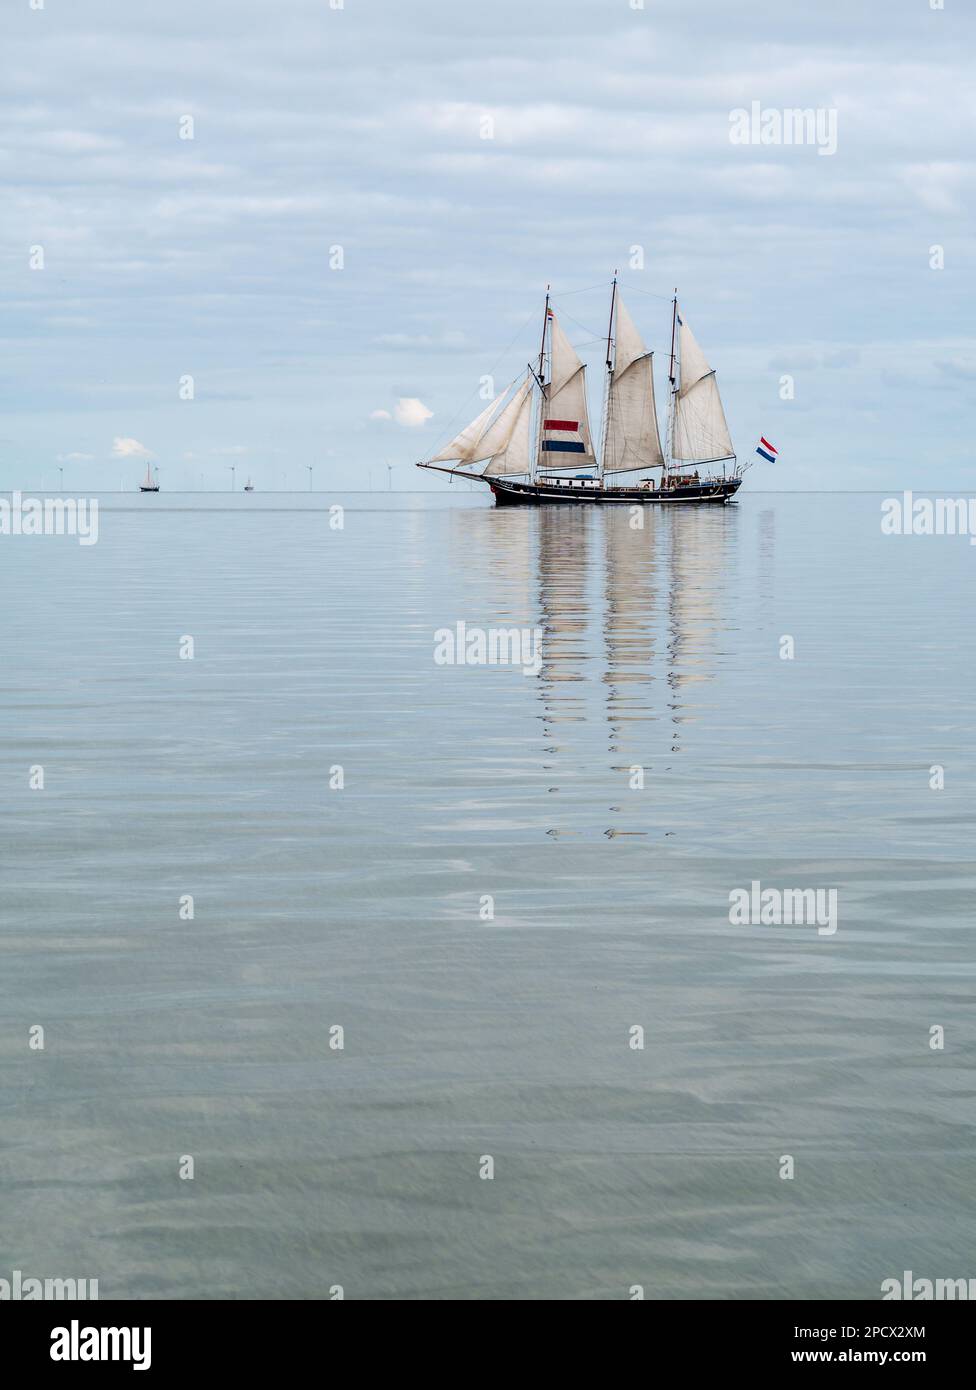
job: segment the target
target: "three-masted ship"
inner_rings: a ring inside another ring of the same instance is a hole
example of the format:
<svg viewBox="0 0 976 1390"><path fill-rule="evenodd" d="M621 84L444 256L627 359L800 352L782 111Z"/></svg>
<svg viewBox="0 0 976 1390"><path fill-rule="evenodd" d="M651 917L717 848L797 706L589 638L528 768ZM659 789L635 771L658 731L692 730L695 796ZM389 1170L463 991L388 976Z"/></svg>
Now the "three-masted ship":
<svg viewBox="0 0 976 1390"><path fill-rule="evenodd" d="M741 486L743 470L738 466L714 372L679 309L676 292L672 304L671 340L666 450L661 445L653 381L653 359L622 300L614 278L606 346L606 377L600 451L595 451L588 418L586 368L557 320L547 291L539 357L444 448L417 466L487 482L498 505L617 503L636 504L727 503Z"/></svg>

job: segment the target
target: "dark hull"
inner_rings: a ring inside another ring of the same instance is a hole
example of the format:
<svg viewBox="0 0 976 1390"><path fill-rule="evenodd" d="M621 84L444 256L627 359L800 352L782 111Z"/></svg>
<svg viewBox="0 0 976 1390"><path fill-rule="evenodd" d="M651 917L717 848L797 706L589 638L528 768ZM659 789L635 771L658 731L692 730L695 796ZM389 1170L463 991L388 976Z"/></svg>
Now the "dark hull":
<svg viewBox="0 0 976 1390"><path fill-rule="evenodd" d="M495 477L489 481L497 506L528 506L554 503L574 505L596 504L667 505L698 503L724 504L730 501L741 485L742 478L731 477L711 479L661 490L636 487L574 487L568 483L524 483Z"/></svg>
<svg viewBox="0 0 976 1390"><path fill-rule="evenodd" d="M158 493L160 489L159 485L152 486L140 485L139 492L149 493L147 492Z"/></svg>

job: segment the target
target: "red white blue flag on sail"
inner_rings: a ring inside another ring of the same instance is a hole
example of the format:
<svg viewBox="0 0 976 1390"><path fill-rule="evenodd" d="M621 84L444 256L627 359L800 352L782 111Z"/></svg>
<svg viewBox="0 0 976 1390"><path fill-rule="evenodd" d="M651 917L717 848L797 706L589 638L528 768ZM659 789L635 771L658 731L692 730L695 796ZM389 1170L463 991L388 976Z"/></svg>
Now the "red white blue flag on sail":
<svg viewBox="0 0 976 1390"><path fill-rule="evenodd" d="M761 437L759 447L758 445L755 452L765 459L770 462L775 462L779 451L764 437Z"/></svg>
<svg viewBox="0 0 976 1390"><path fill-rule="evenodd" d="M578 421L558 419L543 419L543 431L546 437L542 440L542 451L550 453L559 452L586 453L586 446L580 437Z"/></svg>

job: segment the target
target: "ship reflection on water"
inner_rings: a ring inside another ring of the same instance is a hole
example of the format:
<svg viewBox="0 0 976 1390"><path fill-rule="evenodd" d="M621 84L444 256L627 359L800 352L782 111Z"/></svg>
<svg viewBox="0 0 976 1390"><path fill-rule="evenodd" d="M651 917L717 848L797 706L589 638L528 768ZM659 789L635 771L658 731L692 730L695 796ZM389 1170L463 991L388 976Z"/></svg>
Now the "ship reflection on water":
<svg viewBox="0 0 976 1390"><path fill-rule="evenodd" d="M494 623L537 625L542 667L531 683L538 700L549 793L605 782L609 792L599 832L607 835L648 833L634 824L633 788L669 768L673 759L696 748L695 727L732 722L735 711L721 708L721 688L714 683L727 629L734 624L733 573L743 518L737 508L656 510L543 508L536 511L466 511L457 513L457 559L463 555L469 579L481 597L490 579ZM582 831L559 823L547 833L558 836Z"/></svg>

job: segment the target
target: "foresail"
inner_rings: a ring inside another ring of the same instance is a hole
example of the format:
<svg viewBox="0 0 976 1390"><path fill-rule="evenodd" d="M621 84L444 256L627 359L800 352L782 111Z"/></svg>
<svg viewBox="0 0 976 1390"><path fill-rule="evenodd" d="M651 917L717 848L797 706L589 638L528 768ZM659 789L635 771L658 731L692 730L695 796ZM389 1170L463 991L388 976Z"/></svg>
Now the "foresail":
<svg viewBox="0 0 976 1390"><path fill-rule="evenodd" d="M584 365L554 316L551 321L550 352L550 383L542 407L543 411L540 441L540 464L547 468L594 465L595 461L588 418Z"/></svg>
<svg viewBox="0 0 976 1390"><path fill-rule="evenodd" d="M527 474L531 471L531 426L533 407L531 384L527 383L521 396L521 401L513 422L513 426L505 446L492 456L482 471L482 475L488 477Z"/></svg>
<svg viewBox="0 0 976 1390"><path fill-rule="evenodd" d="M531 382L526 380L501 410L498 403L506 398L516 382L510 383L500 397L495 397L482 412L447 445L431 458L428 462L443 462L456 460L462 463L469 463L491 458L493 454L504 448L514 426L522 399L531 391Z"/></svg>
<svg viewBox="0 0 976 1390"><path fill-rule="evenodd" d="M532 386L531 380L527 379L519 388L508 403L478 441L474 457L490 459L506 449L513 435L522 407L531 394Z"/></svg>
<svg viewBox="0 0 976 1390"><path fill-rule="evenodd" d="M430 462L452 461L469 462L483 456L476 452L477 445L497 407L497 399L491 401L488 406L447 445L431 458Z"/></svg>

